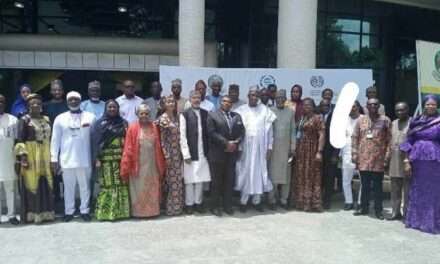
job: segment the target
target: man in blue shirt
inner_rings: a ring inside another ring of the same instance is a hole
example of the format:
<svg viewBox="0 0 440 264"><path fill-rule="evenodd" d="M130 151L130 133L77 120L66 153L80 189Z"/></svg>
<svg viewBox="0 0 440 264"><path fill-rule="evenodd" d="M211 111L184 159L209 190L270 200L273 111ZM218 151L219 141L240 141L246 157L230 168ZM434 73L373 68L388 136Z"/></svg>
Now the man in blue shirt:
<svg viewBox="0 0 440 264"><path fill-rule="evenodd" d="M82 111L86 111L94 114L96 119L97 119L101 118L104 112L105 108L105 104L104 102L100 100L101 92L101 86L100 82L95 80L96 81L89 82L88 87L88 92L89 100L83 101L80 106L80 107Z"/></svg>
<svg viewBox="0 0 440 264"><path fill-rule="evenodd" d="M211 94L206 97L207 100L213 103L215 108L214 109L215 111L219 109L221 104L221 91L223 84L223 78L218 75L212 75L208 80L208 85L211 89Z"/></svg>

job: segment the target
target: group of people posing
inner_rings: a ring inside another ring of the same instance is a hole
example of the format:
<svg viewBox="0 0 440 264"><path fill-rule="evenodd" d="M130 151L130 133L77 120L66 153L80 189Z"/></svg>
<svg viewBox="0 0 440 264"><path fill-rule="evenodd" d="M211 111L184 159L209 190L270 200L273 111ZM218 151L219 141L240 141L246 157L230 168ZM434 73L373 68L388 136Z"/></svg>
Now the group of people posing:
<svg viewBox="0 0 440 264"><path fill-rule="evenodd" d="M373 191L375 216L383 221L382 186L385 172L391 177L392 220L404 219L406 226L431 233L440 233L440 122L437 97L431 96L425 97L423 115L410 119L408 105L402 101L395 105L396 120L391 122L379 101L374 86L367 89L367 104L363 108L357 101L352 107L346 130L347 145L342 149L333 148L329 140L329 128L333 113L333 90L323 89L321 101L317 107L312 98L302 98L302 88L299 84L291 87L289 100L285 89L279 89L274 85L261 89L255 86L249 88L246 102L239 99L239 85L230 84L227 95L221 95L223 84L222 79L213 77L207 84L202 80L198 81L187 99L181 96L182 82L178 79L171 82L171 95L163 96L160 82L152 82L150 90L152 97L144 100L135 95L135 83L129 79L123 82L123 96L104 102L100 100L101 87L98 81L89 82L87 101L78 92L70 91L64 100L64 90L61 80L54 80L51 84L52 99L46 102L27 85L21 86L19 98L12 105L11 114L5 113L7 99L0 94L0 181L6 194L9 221L13 224L55 220L55 205L64 199L64 221L71 222L76 211L76 186L78 186L80 199L79 212L84 221L91 221L90 208L94 208L95 219L112 221L134 217L153 217L161 214L172 215L202 213L208 208L214 215L233 214L235 191L239 193L239 211L245 213L251 203L257 211L274 210L278 207L316 212L330 208L338 166L342 169L342 185L345 201L344 210L357 209L353 215L369 215L370 187ZM360 177L361 187L358 198L353 198L352 179L356 174ZM20 194L20 220L16 219L15 205L16 185ZM212 93L207 96L208 84Z"/></svg>

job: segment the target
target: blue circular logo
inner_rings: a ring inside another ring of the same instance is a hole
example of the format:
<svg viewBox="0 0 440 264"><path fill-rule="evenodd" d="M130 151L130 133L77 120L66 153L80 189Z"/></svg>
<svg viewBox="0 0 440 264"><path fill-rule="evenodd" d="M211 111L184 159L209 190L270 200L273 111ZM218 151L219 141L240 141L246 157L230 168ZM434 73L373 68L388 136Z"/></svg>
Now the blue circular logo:
<svg viewBox="0 0 440 264"><path fill-rule="evenodd" d="M324 78L321 76L312 76L310 80L310 83L312 87L316 88L320 88L324 86Z"/></svg>
<svg viewBox="0 0 440 264"><path fill-rule="evenodd" d="M271 84L276 84L276 82L275 78L271 75L263 75L260 79L260 86L266 88Z"/></svg>

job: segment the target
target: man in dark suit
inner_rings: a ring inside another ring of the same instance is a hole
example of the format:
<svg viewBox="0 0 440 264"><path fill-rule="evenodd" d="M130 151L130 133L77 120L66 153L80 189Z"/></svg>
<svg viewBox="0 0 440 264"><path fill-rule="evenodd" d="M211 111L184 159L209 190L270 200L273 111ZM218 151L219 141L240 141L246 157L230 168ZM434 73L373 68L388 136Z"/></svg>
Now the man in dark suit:
<svg viewBox="0 0 440 264"><path fill-rule="evenodd" d="M209 152L208 157L210 165L212 178L211 203L211 212L218 216L222 215L221 206L228 215L233 215L232 204L232 197L235 174L235 168L238 150L238 146L243 137L245 132L241 116L237 113L231 111L232 101L229 96L223 96L221 103L220 109L214 112L209 112L207 120L207 128L209 136Z"/></svg>
<svg viewBox="0 0 440 264"><path fill-rule="evenodd" d="M334 191L334 186L337 168L338 150L333 147L330 142L330 125L333 113L333 109L331 105L331 101L325 99L320 102L319 111L325 123L325 142L323 154L323 171L322 175L323 193L323 205L324 209L330 209L331 205L331 197Z"/></svg>

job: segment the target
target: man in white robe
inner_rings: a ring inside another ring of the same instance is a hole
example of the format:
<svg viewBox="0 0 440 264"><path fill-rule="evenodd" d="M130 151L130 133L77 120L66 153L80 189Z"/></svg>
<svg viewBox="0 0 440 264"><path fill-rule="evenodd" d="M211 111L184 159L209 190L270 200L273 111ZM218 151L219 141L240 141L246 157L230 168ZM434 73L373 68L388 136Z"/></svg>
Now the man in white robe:
<svg viewBox="0 0 440 264"><path fill-rule="evenodd" d="M116 99L120 107L120 114L128 123L132 123L137 121L138 119L136 112L137 107L143 102L142 98L136 96L135 91L135 86L134 82L130 80L126 80L123 84L123 92L124 94Z"/></svg>
<svg viewBox="0 0 440 264"><path fill-rule="evenodd" d="M190 100L191 104L191 108L186 109L180 116L180 140L181 150L184 161L185 204L185 210L187 214L192 214L194 206L197 212L202 213L204 212L203 204L203 184L211 181L209 165L207 160L208 150L208 144L207 121L208 112L205 110L200 108L200 103L201 97L200 93L196 91L192 91Z"/></svg>
<svg viewBox="0 0 440 264"><path fill-rule="evenodd" d="M6 98L0 94L0 193L1 195L2 186L5 194L7 209L7 216L11 224L18 226L19 222L16 217L15 212L16 175L14 167L15 162L14 145L17 134L17 126L18 122L17 118L12 115L5 113L6 102ZM0 199L0 224L1 222L1 210L3 206L1 198Z"/></svg>
<svg viewBox="0 0 440 264"><path fill-rule="evenodd" d="M95 120L95 116L91 113L80 110L81 95L76 92L71 92L67 94L67 103L70 110L57 116L54 122L51 143L51 158L52 168L55 172L59 165L63 172L65 211L64 221L68 222L72 220L75 209L75 191L76 185L78 182L81 200L80 211L82 219L87 222L91 220L89 213L91 166L91 156L90 129Z"/></svg>
<svg viewBox="0 0 440 264"><path fill-rule="evenodd" d="M272 149L273 139L273 129L272 125L276 118L275 114L266 106L258 102L258 91L257 87L251 87L248 94L248 104L240 107L235 111L241 115L245 129L245 137L241 144L242 152L236 166L236 182L235 189L241 192L240 204L240 211L244 213L249 199L252 195L252 202L258 211L264 211L261 202L261 197L264 192L270 192L273 188L272 184L268 176L268 169L267 162L270 158Z"/></svg>

